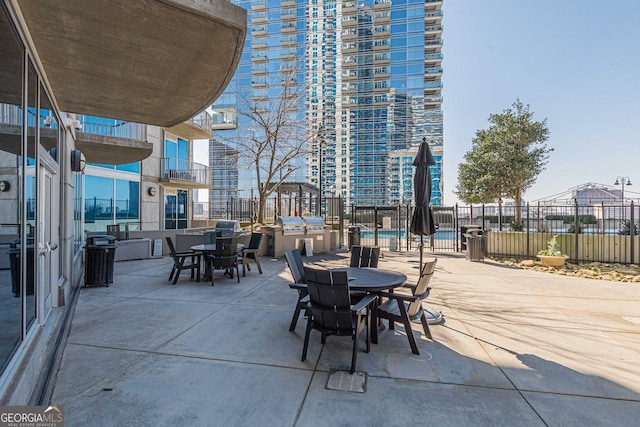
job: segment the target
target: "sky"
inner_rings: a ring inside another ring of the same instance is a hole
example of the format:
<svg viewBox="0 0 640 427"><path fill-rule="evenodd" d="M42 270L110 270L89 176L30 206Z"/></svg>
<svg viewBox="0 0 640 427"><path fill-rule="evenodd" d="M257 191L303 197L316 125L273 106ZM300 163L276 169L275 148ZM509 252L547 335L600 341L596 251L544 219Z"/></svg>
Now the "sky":
<svg viewBox="0 0 640 427"><path fill-rule="evenodd" d="M590 182L612 185L618 176L629 177L633 185L625 188L625 197L640 198L640 0L621 0L610 2L583 0L539 0L535 1L507 0L444 0L443 37L444 190L445 206L459 202L453 192L457 183L458 165L471 147L476 130L489 128L488 116L512 107L517 98L529 105L536 121L546 120L551 135L546 145L554 150L550 155L549 162L537 181L523 196L527 202L566 192L570 188Z"/></svg>

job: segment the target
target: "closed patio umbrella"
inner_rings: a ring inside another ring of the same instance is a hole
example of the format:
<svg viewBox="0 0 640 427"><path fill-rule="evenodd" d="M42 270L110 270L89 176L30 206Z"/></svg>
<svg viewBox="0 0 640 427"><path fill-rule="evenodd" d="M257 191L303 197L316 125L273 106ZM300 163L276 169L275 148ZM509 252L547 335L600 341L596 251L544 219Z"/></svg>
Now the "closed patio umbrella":
<svg viewBox="0 0 640 427"><path fill-rule="evenodd" d="M416 168L413 184L414 184L415 207L410 226L411 233L421 236L420 247L420 270L421 272L423 261L423 236L432 236L436 232L432 211L430 206L430 202L432 191L432 181L429 167L436 164L431 152L430 148L424 137L423 141L415 158L413 164Z"/></svg>
<svg viewBox="0 0 640 427"><path fill-rule="evenodd" d="M424 137L415 158L413 164L416 168L414 179L414 185L415 207L410 226L410 231L414 234L420 235L420 262L419 267L422 274L423 262L423 236L433 236L436 231L430 202L432 191L432 180L430 170L430 166L437 164L433 157L429 146ZM442 322L442 314L435 310L423 306L424 313L429 324L436 324Z"/></svg>

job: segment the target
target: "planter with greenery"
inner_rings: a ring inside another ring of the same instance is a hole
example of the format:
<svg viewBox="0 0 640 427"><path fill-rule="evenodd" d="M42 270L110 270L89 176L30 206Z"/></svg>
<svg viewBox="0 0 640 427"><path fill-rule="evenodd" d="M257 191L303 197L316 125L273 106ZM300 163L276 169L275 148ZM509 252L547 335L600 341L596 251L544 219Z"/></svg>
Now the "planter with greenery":
<svg viewBox="0 0 640 427"><path fill-rule="evenodd" d="M561 251L559 245L558 240L558 235L554 235L547 243L547 249L540 250L537 256L540 260L543 265L549 267L559 267L563 265L569 257Z"/></svg>

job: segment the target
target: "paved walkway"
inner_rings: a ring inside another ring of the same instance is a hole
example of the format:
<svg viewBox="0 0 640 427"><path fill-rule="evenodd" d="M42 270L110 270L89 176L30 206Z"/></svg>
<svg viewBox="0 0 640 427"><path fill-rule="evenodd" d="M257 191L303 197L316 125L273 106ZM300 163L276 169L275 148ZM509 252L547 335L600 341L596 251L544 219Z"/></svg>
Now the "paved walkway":
<svg viewBox="0 0 640 427"><path fill-rule="evenodd" d="M50 402L64 407L66 426L398 426L421 425L462 426L592 426L640 426L640 285L574 278L506 267L497 263L471 263L459 255L439 254L429 305L445 313L445 324L432 326L433 342L424 338L419 323L414 328L421 354L413 356L402 327L381 331L380 342L369 354L359 352L357 369L368 374L365 394L326 389L329 369L349 369L351 343L348 338L330 337L322 347L318 334L313 332L306 363L300 361L305 322L301 317L295 333L287 332L297 295L287 286L290 276L284 260L263 258L263 275L259 275L254 267L240 283L220 275L215 284L190 282L185 271L175 287L166 282L171 266L169 258L115 263L115 283L107 288L82 288ZM413 282L418 276L416 253L386 253L378 267L405 272ZM346 253L306 257L305 262L346 265Z"/></svg>

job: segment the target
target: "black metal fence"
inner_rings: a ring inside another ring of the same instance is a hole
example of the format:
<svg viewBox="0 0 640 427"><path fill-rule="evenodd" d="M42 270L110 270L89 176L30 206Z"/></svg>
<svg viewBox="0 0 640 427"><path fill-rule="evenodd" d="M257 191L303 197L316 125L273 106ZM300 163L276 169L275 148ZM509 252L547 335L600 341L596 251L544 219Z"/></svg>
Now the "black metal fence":
<svg viewBox="0 0 640 427"><path fill-rule="evenodd" d="M640 207L631 202L630 204L560 205L526 205L522 207L521 221L515 221L515 206L456 206L458 225L476 225L483 230L486 244L486 253L491 256L525 259L535 257L541 249L545 249L548 241L557 234L561 251L568 255L570 260L576 262L593 262L635 264L640 263L640 238L639 233Z"/></svg>
<svg viewBox="0 0 640 427"><path fill-rule="evenodd" d="M350 227L358 227L360 244L374 246L393 251L417 251L422 240L425 250L440 251L463 251L465 230L472 227L479 228L484 237L484 248L487 256L533 259L554 235L558 235L561 250L569 256L571 261L640 264L640 206L635 204L563 205L524 205L521 209L521 220L516 222L516 206L508 205L434 206L433 211L436 228L436 235L421 237L409 232L413 206L409 205L383 206L345 206L341 198L322 198L322 218L339 232L341 246L347 244ZM318 198L273 198L267 199L265 219L276 221L279 211L283 216L320 215ZM234 199L229 202L226 219L234 219L249 222L255 217L256 203L250 199Z"/></svg>

